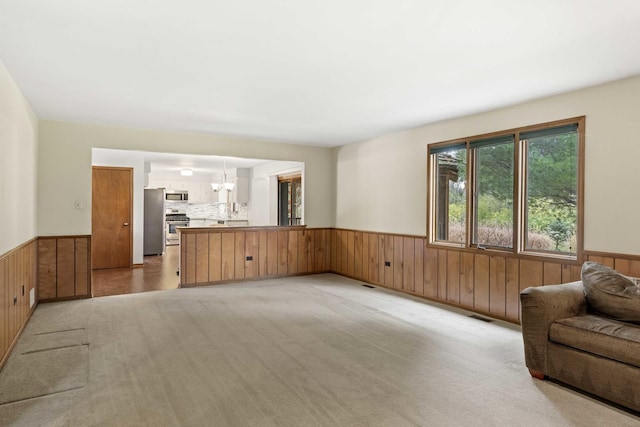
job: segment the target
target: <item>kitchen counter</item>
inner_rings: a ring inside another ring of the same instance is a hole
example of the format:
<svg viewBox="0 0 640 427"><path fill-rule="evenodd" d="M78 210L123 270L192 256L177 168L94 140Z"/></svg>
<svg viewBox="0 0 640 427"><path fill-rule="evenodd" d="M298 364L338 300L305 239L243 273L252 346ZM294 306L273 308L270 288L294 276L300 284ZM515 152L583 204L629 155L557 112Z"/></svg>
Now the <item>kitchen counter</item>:
<svg viewBox="0 0 640 427"><path fill-rule="evenodd" d="M190 222L189 227L192 228L204 227L220 225L239 225L248 226L248 220L244 219L233 219L211 218L206 218L190 217Z"/></svg>
<svg viewBox="0 0 640 427"><path fill-rule="evenodd" d="M245 225L223 224L218 224L217 223L207 226L196 226L190 225L187 227L175 227L179 232L186 233L199 233L218 230L223 231L226 229L230 229L244 231L276 230L282 231L287 230L303 230L307 227L306 225L290 226L257 226Z"/></svg>

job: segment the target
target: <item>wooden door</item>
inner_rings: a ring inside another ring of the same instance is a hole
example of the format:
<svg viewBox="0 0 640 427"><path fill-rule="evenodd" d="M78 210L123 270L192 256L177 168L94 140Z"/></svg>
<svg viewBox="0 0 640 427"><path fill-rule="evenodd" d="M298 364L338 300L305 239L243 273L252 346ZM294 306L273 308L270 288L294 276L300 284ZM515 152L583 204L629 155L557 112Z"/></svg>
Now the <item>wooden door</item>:
<svg viewBox="0 0 640 427"><path fill-rule="evenodd" d="M93 167L92 188L92 269L101 269L127 267L132 267L132 210L133 168L105 167Z"/></svg>

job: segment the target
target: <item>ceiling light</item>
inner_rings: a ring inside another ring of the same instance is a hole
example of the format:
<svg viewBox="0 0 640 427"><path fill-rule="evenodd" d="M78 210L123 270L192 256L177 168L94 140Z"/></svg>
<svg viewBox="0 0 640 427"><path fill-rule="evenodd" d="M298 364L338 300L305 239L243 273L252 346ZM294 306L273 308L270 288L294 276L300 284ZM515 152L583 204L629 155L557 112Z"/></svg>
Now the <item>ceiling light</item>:
<svg viewBox="0 0 640 427"><path fill-rule="evenodd" d="M192 176L193 174L193 170L187 168L180 170L180 174L183 176Z"/></svg>

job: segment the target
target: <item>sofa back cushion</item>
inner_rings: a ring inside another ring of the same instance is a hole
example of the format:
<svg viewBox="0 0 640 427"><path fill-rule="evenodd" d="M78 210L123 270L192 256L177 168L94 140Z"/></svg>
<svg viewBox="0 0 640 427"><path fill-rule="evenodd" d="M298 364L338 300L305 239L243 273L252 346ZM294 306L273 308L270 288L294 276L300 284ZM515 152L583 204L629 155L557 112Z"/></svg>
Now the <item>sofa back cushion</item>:
<svg viewBox="0 0 640 427"><path fill-rule="evenodd" d="M593 262L587 262L583 263L581 275L585 291L586 300L589 306L594 310L615 319L623 321L640 323L640 289L634 280L621 274L609 267Z"/></svg>

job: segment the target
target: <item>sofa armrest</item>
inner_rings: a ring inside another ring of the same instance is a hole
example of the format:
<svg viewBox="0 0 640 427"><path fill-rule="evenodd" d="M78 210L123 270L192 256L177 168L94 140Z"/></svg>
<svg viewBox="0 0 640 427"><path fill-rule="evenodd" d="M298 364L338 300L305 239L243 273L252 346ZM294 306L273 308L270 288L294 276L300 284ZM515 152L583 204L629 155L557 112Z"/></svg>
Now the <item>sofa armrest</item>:
<svg viewBox="0 0 640 427"><path fill-rule="evenodd" d="M582 281L563 284L526 288L520 293L521 309L521 322L524 344L526 366L531 370L537 371L545 375L548 375L547 362L547 354L549 330L552 323L556 320L586 314L587 306Z"/></svg>

